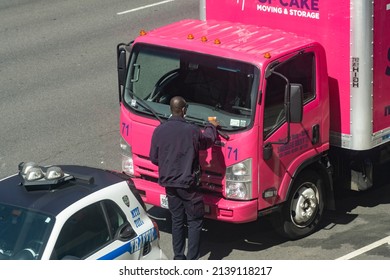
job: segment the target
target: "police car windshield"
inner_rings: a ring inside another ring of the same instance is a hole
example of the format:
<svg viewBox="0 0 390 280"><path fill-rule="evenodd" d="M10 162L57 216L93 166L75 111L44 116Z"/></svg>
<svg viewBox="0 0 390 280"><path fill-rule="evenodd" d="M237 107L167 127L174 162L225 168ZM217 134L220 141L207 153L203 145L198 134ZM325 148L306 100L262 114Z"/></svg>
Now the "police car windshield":
<svg viewBox="0 0 390 280"><path fill-rule="evenodd" d="M190 106L187 111L188 118L201 125L207 122L208 116L216 116L224 130L231 130L244 129L252 123L255 112L259 71L254 65L219 57L164 48L141 44L134 46L129 65L129 71L124 96L125 103L129 108L138 113L151 114L149 109L144 106L139 106L139 99L143 101L159 115L166 119L170 114L169 105L170 99L174 96L182 96Z"/></svg>
<svg viewBox="0 0 390 280"><path fill-rule="evenodd" d="M41 258L41 254L46 244L50 232L54 224L54 218L44 214L31 211L21 208L4 204L0 204L0 260L18 260L25 259L29 260Z"/></svg>

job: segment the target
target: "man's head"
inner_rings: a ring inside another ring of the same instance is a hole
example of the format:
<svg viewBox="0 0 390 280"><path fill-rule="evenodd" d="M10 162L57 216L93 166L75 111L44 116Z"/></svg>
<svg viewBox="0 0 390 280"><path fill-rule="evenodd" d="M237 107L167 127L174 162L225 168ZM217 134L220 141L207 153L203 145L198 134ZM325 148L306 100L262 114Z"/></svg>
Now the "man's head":
<svg viewBox="0 0 390 280"><path fill-rule="evenodd" d="M188 106L185 100L180 96L174 96L170 101L170 109L173 116L179 116L183 117L186 113Z"/></svg>

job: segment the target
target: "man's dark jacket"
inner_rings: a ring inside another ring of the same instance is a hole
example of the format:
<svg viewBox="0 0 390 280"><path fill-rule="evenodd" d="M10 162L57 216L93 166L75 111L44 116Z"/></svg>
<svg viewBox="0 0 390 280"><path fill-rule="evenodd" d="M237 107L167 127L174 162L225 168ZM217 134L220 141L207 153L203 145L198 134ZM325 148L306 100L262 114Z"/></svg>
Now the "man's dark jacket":
<svg viewBox="0 0 390 280"><path fill-rule="evenodd" d="M217 136L216 128L212 124L207 124L203 132L200 128L195 125L189 123L182 117L173 116L157 127L153 134L151 143L150 156L151 162L159 167L159 185L166 187L170 187L187 188L194 185L196 180L194 172L199 165L199 150L204 150L212 146Z"/></svg>

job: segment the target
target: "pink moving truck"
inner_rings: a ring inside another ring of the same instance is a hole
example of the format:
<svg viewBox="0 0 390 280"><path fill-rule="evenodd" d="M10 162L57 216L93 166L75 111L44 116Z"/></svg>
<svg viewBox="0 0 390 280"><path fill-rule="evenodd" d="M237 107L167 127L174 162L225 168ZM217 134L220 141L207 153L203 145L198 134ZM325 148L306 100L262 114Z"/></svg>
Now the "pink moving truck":
<svg viewBox="0 0 390 280"><path fill-rule="evenodd" d="M186 119L202 128L210 116L216 116L220 123L219 137L212 148L201 153L202 181L199 191L204 194L207 218L234 223L252 222L267 214L274 213L272 217L279 232L291 239L301 238L314 232L318 227L325 209L335 209L334 194L337 188L346 186L355 190L363 190L372 186L376 167L390 159L390 0L361 1L309 0L204 0L200 2L201 19L188 19L144 32L130 43L118 45L118 72L120 111L120 123L123 172L132 176L136 187L146 203L164 208L168 207L164 188L158 185L158 169L148 158L152 133L156 127L170 117L169 102L174 95L182 95L189 104Z"/></svg>

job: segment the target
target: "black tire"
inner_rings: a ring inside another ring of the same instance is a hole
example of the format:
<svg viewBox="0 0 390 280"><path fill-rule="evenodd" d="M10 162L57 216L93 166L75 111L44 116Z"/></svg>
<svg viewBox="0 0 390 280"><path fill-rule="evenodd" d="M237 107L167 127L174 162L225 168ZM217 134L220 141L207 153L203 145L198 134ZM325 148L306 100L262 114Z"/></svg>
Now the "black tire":
<svg viewBox="0 0 390 280"><path fill-rule="evenodd" d="M322 176L314 170L308 169L300 173L293 183L289 196L287 200L282 207L280 218L277 228L280 234L292 240L300 239L311 234L317 230L323 214L325 202L325 182Z"/></svg>

